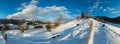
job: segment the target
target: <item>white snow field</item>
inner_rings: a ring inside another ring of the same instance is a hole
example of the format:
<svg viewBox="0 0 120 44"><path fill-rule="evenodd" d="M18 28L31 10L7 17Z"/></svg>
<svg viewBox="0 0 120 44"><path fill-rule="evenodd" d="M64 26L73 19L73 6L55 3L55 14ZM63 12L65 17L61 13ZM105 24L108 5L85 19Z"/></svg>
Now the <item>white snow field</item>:
<svg viewBox="0 0 120 44"><path fill-rule="evenodd" d="M7 44L120 44L120 28L107 24L106 23L104 27L103 24L105 23L102 23L93 19L91 19L87 20L89 19L85 19L81 20L76 20L63 24L62 24L55 29L51 29L53 30L50 32L49 32L45 29L31 29L23 33L19 33L21 32L18 30L11 30L4 32L6 33L8 37L6 38L8 38L6 42L7 42ZM0 44L6 44L5 41L0 33ZM93 24L92 29L90 34L90 22L89 20L92 20L93 22ZM77 25L78 24L80 25Z"/></svg>

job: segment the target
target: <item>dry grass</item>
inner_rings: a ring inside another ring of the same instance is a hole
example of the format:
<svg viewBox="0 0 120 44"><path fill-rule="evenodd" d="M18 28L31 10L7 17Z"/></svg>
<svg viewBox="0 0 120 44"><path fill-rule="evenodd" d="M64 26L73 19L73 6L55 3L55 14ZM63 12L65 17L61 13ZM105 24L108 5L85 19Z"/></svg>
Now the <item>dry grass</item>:
<svg viewBox="0 0 120 44"><path fill-rule="evenodd" d="M47 27L45 28L49 31L51 31L51 29L53 29L59 26L61 24L58 22L53 22L55 23L48 22L45 27Z"/></svg>
<svg viewBox="0 0 120 44"><path fill-rule="evenodd" d="M48 22L45 27L47 27L45 28L49 31L51 31L52 28L51 23L52 22Z"/></svg>
<svg viewBox="0 0 120 44"><path fill-rule="evenodd" d="M54 28L58 27L60 24L59 22L55 22L54 24Z"/></svg>

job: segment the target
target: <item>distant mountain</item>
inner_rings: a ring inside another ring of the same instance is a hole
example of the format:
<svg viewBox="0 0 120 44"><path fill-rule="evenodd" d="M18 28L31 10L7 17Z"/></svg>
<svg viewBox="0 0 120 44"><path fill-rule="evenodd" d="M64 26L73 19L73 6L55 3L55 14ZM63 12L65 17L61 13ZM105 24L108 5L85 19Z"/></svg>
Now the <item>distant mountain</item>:
<svg viewBox="0 0 120 44"><path fill-rule="evenodd" d="M33 21L35 20L25 20L21 19L23 20L13 19L0 19L0 23L9 23L18 25L21 21L21 23L29 22L31 24L37 22L38 23L42 23L43 24L47 22L43 22L38 20Z"/></svg>

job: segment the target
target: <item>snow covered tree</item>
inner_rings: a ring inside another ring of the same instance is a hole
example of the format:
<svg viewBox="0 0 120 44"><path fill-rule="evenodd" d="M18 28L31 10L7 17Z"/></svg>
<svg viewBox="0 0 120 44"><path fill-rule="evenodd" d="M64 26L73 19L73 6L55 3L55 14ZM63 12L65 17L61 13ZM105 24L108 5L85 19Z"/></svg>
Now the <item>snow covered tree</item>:
<svg viewBox="0 0 120 44"><path fill-rule="evenodd" d="M92 18L91 14L88 10L86 13L86 18Z"/></svg>

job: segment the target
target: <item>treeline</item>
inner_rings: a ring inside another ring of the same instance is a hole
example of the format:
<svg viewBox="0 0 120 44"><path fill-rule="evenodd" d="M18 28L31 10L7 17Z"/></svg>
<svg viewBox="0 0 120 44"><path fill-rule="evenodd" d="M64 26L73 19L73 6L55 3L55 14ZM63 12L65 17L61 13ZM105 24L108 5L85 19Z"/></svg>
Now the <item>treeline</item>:
<svg viewBox="0 0 120 44"><path fill-rule="evenodd" d="M97 16L93 18L95 19L102 22L110 22L120 24L120 16L113 18L108 17L104 16Z"/></svg>
<svg viewBox="0 0 120 44"><path fill-rule="evenodd" d="M78 16L75 18L79 20L79 19L83 19L86 18L84 19L92 18L92 16L90 12L89 11L85 13L83 12Z"/></svg>

